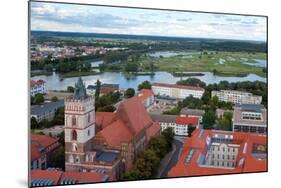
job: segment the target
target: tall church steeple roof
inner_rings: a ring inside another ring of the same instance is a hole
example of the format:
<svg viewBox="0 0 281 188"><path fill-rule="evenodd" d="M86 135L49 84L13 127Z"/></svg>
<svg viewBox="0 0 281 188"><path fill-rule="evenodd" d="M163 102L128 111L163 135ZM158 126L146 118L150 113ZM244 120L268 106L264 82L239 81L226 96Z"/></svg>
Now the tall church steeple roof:
<svg viewBox="0 0 281 188"><path fill-rule="evenodd" d="M79 77L77 82L75 84L74 94L74 98L80 100L78 99L83 99L87 98L87 95L85 85L83 82L82 78L80 77Z"/></svg>

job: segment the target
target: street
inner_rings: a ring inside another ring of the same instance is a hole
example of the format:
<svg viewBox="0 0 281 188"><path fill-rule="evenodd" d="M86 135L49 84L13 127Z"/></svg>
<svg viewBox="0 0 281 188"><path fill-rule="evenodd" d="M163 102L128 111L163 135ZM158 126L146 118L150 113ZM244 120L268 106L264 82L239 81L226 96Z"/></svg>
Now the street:
<svg viewBox="0 0 281 188"><path fill-rule="evenodd" d="M175 136L173 143L174 147L175 145L175 150L173 154L172 155L172 156L168 162L167 160L166 166L160 175L160 178L164 178L167 177L168 173L173 166L177 163L179 156L180 155L183 143L184 143L185 137L179 137Z"/></svg>

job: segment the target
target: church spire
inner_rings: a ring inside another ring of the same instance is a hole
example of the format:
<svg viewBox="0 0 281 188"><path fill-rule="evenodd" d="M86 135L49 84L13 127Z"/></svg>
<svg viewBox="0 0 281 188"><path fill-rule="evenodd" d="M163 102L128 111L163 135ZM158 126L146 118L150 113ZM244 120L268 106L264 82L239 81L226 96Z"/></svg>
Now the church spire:
<svg viewBox="0 0 281 188"><path fill-rule="evenodd" d="M78 99L83 99L87 98L87 95L85 85L83 82L82 78L80 77L79 77L77 82L75 84L74 94L74 98L80 100Z"/></svg>

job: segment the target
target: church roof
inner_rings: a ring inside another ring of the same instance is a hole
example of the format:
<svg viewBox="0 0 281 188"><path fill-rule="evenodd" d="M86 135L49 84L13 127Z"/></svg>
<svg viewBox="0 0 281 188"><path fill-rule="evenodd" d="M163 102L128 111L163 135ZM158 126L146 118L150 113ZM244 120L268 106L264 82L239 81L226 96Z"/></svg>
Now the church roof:
<svg viewBox="0 0 281 188"><path fill-rule="evenodd" d="M79 77L77 82L75 84L74 94L74 98L78 100L80 99L84 99L88 97L87 96L85 85L83 82L82 78L80 77Z"/></svg>

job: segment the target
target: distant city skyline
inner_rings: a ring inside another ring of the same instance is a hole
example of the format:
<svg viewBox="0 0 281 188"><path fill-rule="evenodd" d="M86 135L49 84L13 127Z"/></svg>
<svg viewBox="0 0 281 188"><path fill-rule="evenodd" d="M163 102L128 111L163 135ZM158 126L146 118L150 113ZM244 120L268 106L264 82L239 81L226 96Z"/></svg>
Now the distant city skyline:
<svg viewBox="0 0 281 188"><path fill-rule="evenodd" d="M266 17L256 16L234 15L209 13L189 12L160 10L146 9L126 8L99 6L54 3L36 2L31 2L31 30L71 32L94 33L122 34L137 35L163 36L172 37L210 38L219 39L245 40L262 41L266 42L267 34L267 28Z"/></svg>

